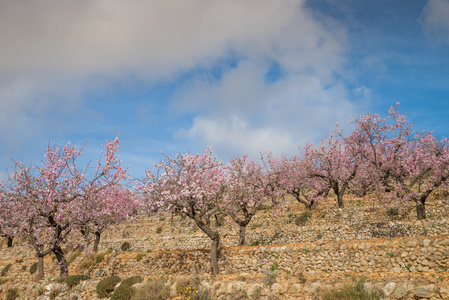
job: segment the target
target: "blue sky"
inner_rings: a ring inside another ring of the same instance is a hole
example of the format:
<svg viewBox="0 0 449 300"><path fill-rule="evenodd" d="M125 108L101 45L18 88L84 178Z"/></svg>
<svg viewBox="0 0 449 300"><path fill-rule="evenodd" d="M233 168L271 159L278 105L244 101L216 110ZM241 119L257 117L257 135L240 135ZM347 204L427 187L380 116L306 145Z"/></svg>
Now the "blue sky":
<svg viewBox="0 0 449 300"><path fill-rule="evenodd" d="M13 166L10 157L27 163L40 161L49 142L71 141L81 146L89 138L82 161L97 160L101 151L101 144L119 134L121 143L120 157L132 177L143 178L145 170L161 159L160 151L171 156L179 152L201 152L211 143L219 159L226 160L234 156L246 154L257 158L260 150L272 150L276 155L297 153L297 147L307 142L318 142L327 136L337 122L349 129L348 121L362 112L383 113L397 102L419 129L435 130L438 136L449 136L449 0L387 0L371 1L349 0L238 0L216 1L201 0L131 1L107 0L85 1L0 1L0 179L7 179L7 170Z"/></svg>

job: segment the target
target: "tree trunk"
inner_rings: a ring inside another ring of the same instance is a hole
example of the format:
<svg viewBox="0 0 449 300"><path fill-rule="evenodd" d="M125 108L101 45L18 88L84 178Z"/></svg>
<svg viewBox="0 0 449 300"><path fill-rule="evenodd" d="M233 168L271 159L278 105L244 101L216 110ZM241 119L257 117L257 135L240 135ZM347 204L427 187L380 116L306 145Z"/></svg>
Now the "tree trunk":
<svg viewBox="0 0 449 300"><path fill-rule="evenodd" d="M57 246L52 249L52 251L56 256L60 269L60 277L65 278L69 277L68 276L68 267L67 262L64 255L62 250L60 246Z"/></svg>
<svg viewBox="0 0 449 300"><path fill-rule="evenodd" d="M337 198L338 206L339 208L343 208L344 206L343 198L343 194L342 193L338 193L340 194L337 194Z"/></svg>
<svg viewBox="0 0 449 300"><path fill-rule="evenodd" d="M7 239L7 246L8 248L12 248L13 244L13 237L8 236Z"/></svg>
<svg viewBox="0 0 449 300"><path fill-rule="evenodd" d="M426 219L426 216L425 211L426 213L425 206L425 200L418 200L416 203L417 219L420 220Z"/></svg>
<svg viewBox="0 0 449 300"><path fill-rule="evenodd" d="M218 275L219 271L218 262L218 247L220 240L220 236L216 234L216 238L212 239L211 252L211 262L212 274L214 275Z"/></svg>
<svg viewBox="0 0 449 300"><path fill-rule="evenodd" d="M42 255L37 255L38 261L38 272L36 276L36 280L39 280L43 278L44 276L44 260Z"/></svg>
<svg viewBox="0 0 449 300"><path fill-rule="evenodd" d="M239 238L239 245L241 246L245 245L245 239L246 225L240 225Z"/></svg>
<svg viewBox="0 0 449 300"><path fill-rule="evenodd" d="M212 273L213 275L217 275L219 273L218 260L218 247L220 240L220 236L218 232L213 230L213 229L200 219L201 218L196 217L195 219L194 217L195 222L200 229L212 240L210 256Z"/></svg>
<svg viewBox="0 0 449 300"><path fill-rule="evenodd" d="M97 253L98 249L98 247L100 240L101 236L101 232L97 231L93 234L95 234L95 239L93 247L93 252L96 253Z"/></svg>

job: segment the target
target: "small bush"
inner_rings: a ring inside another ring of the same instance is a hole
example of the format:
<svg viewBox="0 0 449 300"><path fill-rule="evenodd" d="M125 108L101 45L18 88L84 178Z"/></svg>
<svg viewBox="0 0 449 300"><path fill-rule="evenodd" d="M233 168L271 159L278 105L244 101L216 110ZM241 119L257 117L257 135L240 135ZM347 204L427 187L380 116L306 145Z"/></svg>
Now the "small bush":
<svg viewBox="0 0 449 300"><path fill-rule="evenodd" d="M123 251L128 251L130 248L130 243L126 241L121 245L122 252Z"/></svg>
<svg viewBox="0 0 449 300"><path fill-rule="evenodd" d="M96 263L101 263L104 259L106 254L107 254L105 251L104 253L100 253L95 255L95 259Z"/></svg>
<svg viewBox="0 0 449 300"><path fill-rule="evenodd" d="M176 292L178 296L182 296L184 300L185 299L195 300L206 299L210 299L210 290L201 290L201 292L199 288L200 284L200 278L196 277L181 277L176 280Z"/></svg>
<svg viewBox="0 0 449 300"><path fill-rule="evenodd" d="M9 264L6 265L3 269L1 273L1 276L5 276L11 267L13 265L9 263Z"/></svg>
<svg viewBox="0 0 449 300"><path fill-rule="evenodd" d="M135 290L132 287L134 284L142 282L144 280L139 276L133 276L133 277L123 280L118 288L112 293L111 300L131 300L133 295L135 294Z"/></svg>
<svg viewBox="0 0 449 300"><path fill-rule="evenodd" d="M361 300L375 300L380 299L380 293L376 291L367 291L364 286L365 278L361 278L360 280L353 279L354 283L351 285L345 285L343 288L335 290L335 289L329 291L324 294L322 298L324 300L344 300L348 299Z"/></svg>
<svg viewBox="0 0 449 300"><path fill-rule="evenodd" d="M121 281L120 277L116 276L112 276L102 280L97 284L96 289L97 295L101 298L111 297L110 296L114 290L116 285Z"/></svg>
<svg viewBox="0 0 449 300"><path fill-rule="evenodd" d="M157 227L156 232L157 234L161 234L162 232L162 226L158 226L160 227Z"/></svg>
<svg viewBox="0 0 449 300"><path fill-rule="evenodd" d="M31 265L29 270L30 274L32 274L36 273L36 272L38 268L38 263L36 262Z"/></svg>
<svg viewBox="0 0 449 300"><path fill-rule="evenodd" d="M131 300L134 294L135 294L135 290L133 288L129 287L125 287L119 286L112 294L110 299L113 300Z"/></svg>
<svg viewBox="0 0 449 300"><path fill-rule="evenodd" d="M138 253L136 256L136 261L138 261L142 260L142 258L147 254L143 253Z"/></svg>
<svg viewBox="0 0 449 300"><path fill-rule="evenodd" d="M267 271L265 271L264 274L263 283L267 286L271 288L271 287L275 282L276 284L277 275L277 271L269 270Z"/></svg>
<svg viewBox="0 0 449 300"><path fill-rule="evenodd" d="M257 240L256 240L252 242L252 246L256 246L259 245L259 241Z"/></svg>
<svg viewBox="0 0 449 300"><path fill-rule="evenodd" d="M71 289L73 287L77 285L82 281L85 280L89 280L90 278L89 276L85 275L75 275L67 278L66 282L67 286Z"/></svg>
<svg viewBox="0 0 449 300"><path fill-rule="evenodd" d="M15 289L8 289L6 294L6 298L4 299L9 300L13 300L19 297L19 294L17 290Z"/></svg>
<svg viewBox="0 0 449 300"><path fill-rule="evenodd" d="M302 226L306 224L311 217L311 212L307 211L304 211L300 216L296 218L295 223L298 226Z"/></svg>
<svg viewBox="0 0 449 300"><path fill-rule="evenodd" d="M166 279L162 278L158 278L160 279L155 279L151 280L144 284L141 288L137 289L131 300L161 300L170 299L170 287L166 283Z"/></svg>
<svg viewBox="0 0 449 300"><path fill-rule="evenodd" d="M140 276L134 276L123 280L120 286L125 286L129 287L135 284L139 283L143 281L143 278Z"/></svg>
<svg viewBox="0 0 449 300"><path fill-rule="evenodd" d="M389 208L386 212L386 214L390 217L394 217L399 215L400 213L398 208L393 207Z"/></svg>

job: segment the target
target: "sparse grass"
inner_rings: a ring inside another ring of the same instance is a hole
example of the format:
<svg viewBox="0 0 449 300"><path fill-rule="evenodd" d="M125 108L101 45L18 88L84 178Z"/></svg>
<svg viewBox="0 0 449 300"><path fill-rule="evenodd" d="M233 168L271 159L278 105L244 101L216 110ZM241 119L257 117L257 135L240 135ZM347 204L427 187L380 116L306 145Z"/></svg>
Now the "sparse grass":
<svg viewBox="0 0 449 300"><path fill-rule="evenodd" d="M263 283L267 286L271 288L271 287L275 282L276 284L277 276L277 271L273 270L268 270L264 272L264 274Z"/></svg>
<svg viewBox="0 0 449 300"><path fill-rule="evenodd" d="M325 293L322 298L324 300L346 300L350 299L355 300L375 300L380 299L380 293L375 290L369 291L364 288L365 278L358 279L360 280L352 279L354 280L353 284L349 285L345 285L342 289L333 289Z"/></svg>
<svg viewBox="0 0 449 300"><path fill-rule="evenodd" d="M69 265L74 261L75 261L78 256L81 255L82 251L80 250L76 250L69 258L67 261L67 265Z"/></svg>
<svg viewBox="0 0 449 300"><path fill-rule="evenodd" d="M251 225L251 229L254 230L257 228L259 228L263 226L263 224L261 223L254 223Z"/></svg>
<svg viewBox="0 0 449 300"><path fill-rule="evenodd" d="M87 269L91 267L96 264L98 264L104 261L105 257L108 253L106 252L102 253L93 254L89 255L84 258L79 265L79 268L83 269Z"/></svg>
<svg viewBox="0 0 449 300"><path fill-rule="evenodd" d="M157 279L151 279L144 284L143 286L136 290L131 300L164 300L170 298L170 289L169 285L166 285L167 281L165 278L162 277Z"/></svg>

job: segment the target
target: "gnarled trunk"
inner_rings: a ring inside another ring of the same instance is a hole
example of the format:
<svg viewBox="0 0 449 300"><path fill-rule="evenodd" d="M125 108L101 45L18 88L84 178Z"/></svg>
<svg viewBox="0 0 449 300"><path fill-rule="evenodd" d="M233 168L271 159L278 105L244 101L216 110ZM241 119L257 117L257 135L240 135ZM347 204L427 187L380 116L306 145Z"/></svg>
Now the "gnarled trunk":
<svg viewBox="0 0 449 300"><path fill-rule="evenodd" d="M52 249L52 251L56 256L60 269L60 277L65 278L69 277L68 276L68 267L67 262L64 255L62 250L60 246L57 246Z"/></svg>
<svg viewBox="0 0 449 300"><path fill-rule="evenodd" d="M420 220L426 219L425 200L425 199L423 200L418 200L416 203L417 219Z"/></svg>
<svg viewBox="0 0 449 300"><path fill-rule="evenodd" d="M7 236L7 246L8 248L12 248L13 244L13 237Z"/></svg>
<svg viewBox="0 0 449 300"><path fill-rule="evenodd" d="M216 238L212 239L211 250L211 265L212 273L213 275L217 275L219 273L218 258L218 248L220 240L220 236L218 235L217 234Z"/></svg>
<svg viewBox="0 0 449 300"><path fill-rule="evenodd" d="M213 275L217 275L219 273L218 260L218 248L220 240L220 236L218 232L214 230L200 219L198 218L194 218L195 222L200 229L212 240L210 256L212 273Z"/></svg>
<svg viewBox="0 0 449 300"><path fill-rule="evenodd" d="M101 232L97 231L93 234L95 234L95 238L93 248L93 252L96 253L97 253L100 240L101 236Z"/></svg>
<svg viewBox="0 0 449 300"><path fill-rule="evenodd" d="M245 236L246 228L246 224L244 225L240 225L239 238L239 245L242 246L245 244Z"/></svg>

